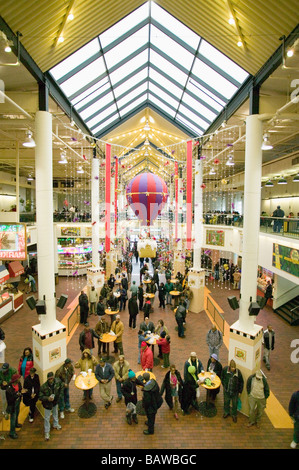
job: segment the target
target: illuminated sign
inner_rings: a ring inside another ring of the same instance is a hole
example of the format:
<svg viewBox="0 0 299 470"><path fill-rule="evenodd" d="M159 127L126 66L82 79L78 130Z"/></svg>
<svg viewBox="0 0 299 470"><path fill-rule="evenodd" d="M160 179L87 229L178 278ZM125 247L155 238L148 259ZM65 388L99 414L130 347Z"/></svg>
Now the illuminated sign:
<svg viewBox="0 0 299 470"><path fill-rule="evenodd" d="M26 260L27 256L26 231L26 224L0 224L0 260Z"/></svg>

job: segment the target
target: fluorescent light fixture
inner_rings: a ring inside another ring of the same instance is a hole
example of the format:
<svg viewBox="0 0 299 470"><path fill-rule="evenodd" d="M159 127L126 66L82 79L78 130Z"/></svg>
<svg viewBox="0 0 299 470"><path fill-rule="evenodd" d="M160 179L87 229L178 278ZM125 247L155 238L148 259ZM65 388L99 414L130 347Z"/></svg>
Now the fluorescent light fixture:
<svg viewBox="0 0 299 470"><path fill-rule="evenodd" d="M283 177L280 177L277 182L277 184L287 184L287 180Z"/></svg>
<svg viewBox="0 0 299 470"><path fill-rule="evenodd" d="M34 139L32 137L32 133L29 129L26 133L26 138L22 145L28 148L32 148L36 146Z"/></svg>
<svg viewBox="0 0 299 470"><path fill-rule="evenodd" d="M262 150L269 150L273 148L273 147L270 142L269 137L269 135L268 134L264 134L263 139L263 143L261 147Z"/></svg>
<svg viewBox="0 0 299 470"><path fill-rule="evenodd" d="M272 181L270 180L269 180L265 183L265 187L273 187L274 185Z"/></svg>

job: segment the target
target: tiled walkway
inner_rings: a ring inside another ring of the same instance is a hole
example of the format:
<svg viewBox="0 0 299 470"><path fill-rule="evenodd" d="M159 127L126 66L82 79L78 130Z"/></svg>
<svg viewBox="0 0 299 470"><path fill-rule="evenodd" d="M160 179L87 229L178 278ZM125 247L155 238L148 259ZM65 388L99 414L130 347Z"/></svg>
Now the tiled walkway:
<svg viewBox="0 0 299 470"><path fill-rule="evenodd" d="M239 413L237 423L233 423L230 418L223 419L223 399L222 390L217 397L217 415L212 418L203 417L200 413L194 410L187 416L180 415L178 422L164 402L157 415L154 435L146 437L143 433L145 417L139 415L139 424L128 425L125 418L125 402L115 403L116 389L114 381L112 388L114 399L112 406L106 410L100 396L98 386L94 390L94 402L97 406L96 415L89 419L78 418L77 410L82 403L82 392L76 389L72 382L70 388L71 404L77 411L72 414L65 413L65 419L60 421L62 427L61 431L52 430L50 441L46 442L44 438L42 418L39 414L31 425L26 418L22 428L18 433L18 440L11 440L5 431L6 439L0 441L0 449L166 449L288 449L292 438L292 428L275 428L266 414L263 418L261 428L247 428L247 417ZM299 337L299 327L291 327L266 307L258 316L257 323L265 327L271 322L276 332L277 343L271 362L271 371L265 370L271 390L283 408L287 411L291 393L299 388L299 365L291 362L291 341ZM205 311L198 314L188 313L185 338L178 338L174 315L168 306L165 310L159 308L157 297L151 317L155 324L161 317L169 330L171 338L170 361L183 373L183 366L191 351L195 351L205 366L208 360L208 348L206 344L206 334L212 323ZM24 347L32 345L31 326L39 322L36 313L25 306L1 326L5 330L7 347L6 360L15 368ZM125 325L124 346L125 357L134 371L140 370L137 360L137 330L130 330L128 324L128 313L127 309L121 313L121 319ZM227 297L238 292L229 290L210 284L209 288L213 297L224 311L225 320L231 325L237 318L237 314L228 307ZM62 292L69 295L67 305L77 296L83 286L84 280L71 280L60 278L59 283L56 287L57 298ZM80 357L78 338L83 327L79 325L68 345L68 356L75 361ZM153 368L158 382L161 386L166 371L158 365ZM227 348L223 345L220 355L220 359L223 365L227 364ZM68 311L66 306L63 310L57 310L57 319L61 320ZM92 327L96 325L97 317L90 315L89 320ZM143 314L139 313L138 325L143 318ZM201 393L201 399L205 400L205 392Z"/></svg>

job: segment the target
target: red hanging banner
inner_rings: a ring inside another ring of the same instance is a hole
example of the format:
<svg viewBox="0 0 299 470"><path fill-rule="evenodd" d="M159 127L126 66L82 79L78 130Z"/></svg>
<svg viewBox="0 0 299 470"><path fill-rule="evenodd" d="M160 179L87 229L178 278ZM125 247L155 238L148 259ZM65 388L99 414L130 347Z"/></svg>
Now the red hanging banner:
<svg viewBox="0 0 299 470"><path fill-rule="evenodd" d="M106 144L105 179L105 247L106 253L110 252L110 246L111 240L110 231L111 197L111 144Z"/></svg>
<svg viewBox="0 0 299 470"><path fill-rule="evenodd" d="M186 217L186 242L187 240L186 248L191 250L192 232L192 141L187 141L187 165L186 172L187 170L186 195L187 210Z"/></svg>
<svg viewBox="0 0 299 470"><path fill-rule="evenodd" d="M115 212L114 219L114 232L116 238L117 232L117 210L118 192L118 158L115 158L115 191L114 208Z"/></svg>
<svg viewBox="0 0 299 470"><path fill-rule="evenodd" d="M178 236L178 162L175 162L175 240L177 240Z"/></svg>

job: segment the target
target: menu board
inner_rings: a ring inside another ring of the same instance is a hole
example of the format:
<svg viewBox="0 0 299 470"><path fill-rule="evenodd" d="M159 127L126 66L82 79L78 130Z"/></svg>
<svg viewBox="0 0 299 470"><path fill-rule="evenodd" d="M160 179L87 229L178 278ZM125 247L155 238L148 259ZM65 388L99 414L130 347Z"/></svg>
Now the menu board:
<svg viewBox="0 0 299 470"><path fill-rule="evenodd" d="M26 224L0 224L0 260L26 260L27 256L27 249L26 228Z"/></svg>

